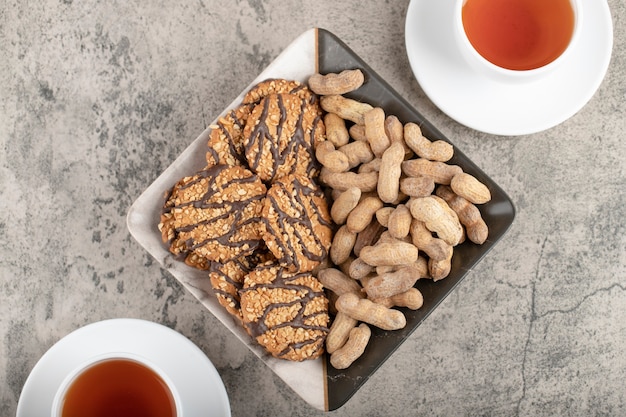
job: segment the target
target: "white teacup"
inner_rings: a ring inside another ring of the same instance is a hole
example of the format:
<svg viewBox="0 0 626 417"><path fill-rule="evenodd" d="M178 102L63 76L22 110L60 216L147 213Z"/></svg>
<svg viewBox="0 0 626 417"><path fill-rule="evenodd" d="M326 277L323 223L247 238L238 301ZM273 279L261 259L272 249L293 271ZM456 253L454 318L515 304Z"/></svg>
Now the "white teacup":
<svg viewBox="0 0 626 417"><path fill-rule="evenodd" d="M131 410L126 415L141 416L161 416L182 417L182 409L180 403L180 397L168 376L158 367L145 358L126 352L114 352L90 358L68 374L59 387L53 400L51 417L64 417L71 408L80 409L80 416L92 415L86 407L93 407L99 415L103 415L102 407L109 407L109 413L117 413L120 409ZM89 385L98 389L90 389Z"/></svg>
<svg viewBox="0 0 626 417"><path fill-rule="evenodd" d="M458 45L464 57L476 71L493 79L509 83L529 81L538 79L557 68L570 54L578 39L582 20L582 11L581 0L561 0L570 5L571 9L564 4L562 10L549 14L537 12L535 17L529 4L534 3L544 6L559 1L553 0L463 0L456 0L454 12L454 30ZM487 36L487 33L505 34L512 27L519 28L509 36ZM555 31L556 23L567 22L569 18L571 25L563 25L563 30ZM492 32L478 33L488 27L492 27ZM525 26L527 31L522 32L518 29ZM503 5L501 10L492 9ZM541 50L550 51L542 54ZM534 56L534 62L529 58Z"/></svg>

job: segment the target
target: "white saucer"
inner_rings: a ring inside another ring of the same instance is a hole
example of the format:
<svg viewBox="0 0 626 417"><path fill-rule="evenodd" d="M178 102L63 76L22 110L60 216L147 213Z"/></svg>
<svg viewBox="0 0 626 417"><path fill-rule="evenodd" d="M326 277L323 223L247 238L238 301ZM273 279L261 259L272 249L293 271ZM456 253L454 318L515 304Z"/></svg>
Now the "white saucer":
<svg viewBox="0 0 626 417"><path fill-rule="evenodd" d="M588 102L600 85L608 67L612 51L613 35L612 22L607 2L603 0L583 0L583 21L579 41L562 65L542 79L524 84L511 85L492 80L474 71L462 57L453 34L453 7L456 0L411 0L407 13L405 31L406 46L409 62L419 84L430 100L446 114L460 123L473 129L496 135L519 135L535 133L556 126L575 114Z"/></svg>
<svg viewBox="0 0 626 417"><path fill-rule="evenodd" d="M60 340L45 353L32 370L22 390L17 409L17 417L49 417L55 393L66 375L89 358L111 352L128 352L144 357L159 367L171 380L181 399L182 407L182 417L230 416L230 405L224 385L215 367L201 350L181 334L167 327L148 321L133 319L112 319L91 324L76 330Z"/></svg>

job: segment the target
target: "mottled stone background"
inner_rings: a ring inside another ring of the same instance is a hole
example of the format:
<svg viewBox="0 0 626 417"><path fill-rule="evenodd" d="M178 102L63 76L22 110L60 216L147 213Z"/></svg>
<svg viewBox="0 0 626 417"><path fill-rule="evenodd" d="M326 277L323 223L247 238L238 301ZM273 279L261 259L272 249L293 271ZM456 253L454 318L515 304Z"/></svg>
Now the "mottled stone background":
<svg viewBox="0 0 626 417"><path fill-rule="evenodd" d="M611 64L603 84L587 106L562 125L542 133L520 137L495 137L464 128L439 111L426 97L411 74L404 48L404 20L408 1L183 1L5 0L0 9L0 416L14 416L22 386L35 363L53 343L74 329L91 322L114 317L137 317L168 325L193 340L214 362L226 385L234 416L320 415L275 376L146 253L129 235L124 220L130 204L246 85L301 32L315 26L326 28L341 38L510 194L517 208L517 219L504 239L343 408L335 415L492 416L617 416L626 414L626 237L626 77L626 6L623 0L608 0L613 16L615 42Z"/></svg>

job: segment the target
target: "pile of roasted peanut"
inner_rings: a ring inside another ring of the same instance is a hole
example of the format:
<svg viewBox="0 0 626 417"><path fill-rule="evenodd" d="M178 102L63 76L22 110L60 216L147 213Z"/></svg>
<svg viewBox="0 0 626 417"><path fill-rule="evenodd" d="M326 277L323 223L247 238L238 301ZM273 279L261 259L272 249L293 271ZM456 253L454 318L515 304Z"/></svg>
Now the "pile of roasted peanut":
<svg viewBox="0 0 626 417"><path fill-rule="evenodd" d="M418 279L427 278L437 281L449 275L455 246L467 239L476 244L481 244L487 239L488 229L476 205L488 202L492 198L489 189L459 166L448 164L454 153L453 145L441 140L431 141L423 136L420 127L414 123L403 124L393 115L386 115L383 109L345 97L346 93L357 89L365 82L362 72L357 69L334 74L315 74L308 80L309 88L321 97L327 139L316 147L316 157L322 166L320 182L332 190L331 216L338 228L330 247L330 259L334 265L318 271L318 277L329 293L335 316L326 340L326 347L332 366L338 369L346 369L364 352L371 336L369 325L385 330L396 330L407 326L403 312L392 307L420 308L423 303L422 293L414 286Z"/></svg>

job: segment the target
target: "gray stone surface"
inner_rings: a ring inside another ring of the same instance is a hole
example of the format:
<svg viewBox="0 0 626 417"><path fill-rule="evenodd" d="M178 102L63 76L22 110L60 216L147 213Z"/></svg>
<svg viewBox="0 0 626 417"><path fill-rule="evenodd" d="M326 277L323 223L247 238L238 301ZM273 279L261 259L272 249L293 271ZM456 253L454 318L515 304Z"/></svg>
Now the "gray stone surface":
<svg viewBox="0 0 626 417"><path fill-rule="evenodd" d="M343 408L332 415L495 416L617 416L626 414L626 163L626 77L626 4L621 0L608 0L614 21L614 52L608 74L592 100L572 118L549 131L521 137L497 137L470 130L448 118L429 101L413 77L404 51L404 20L408 2L273 1L161 1L29 0L5 2L0 9L0 376L0 416L14 416L21 389L32 367L53 343L81 325L112 317L138 317L170 326L194 341L215 363L230 395L233 415L320 415L274 375L167 273L129 235L124 220L130 204L281 50L303 31L316 26L332 30L510 194L517 208L516 221L502 241Z"/></svg>

